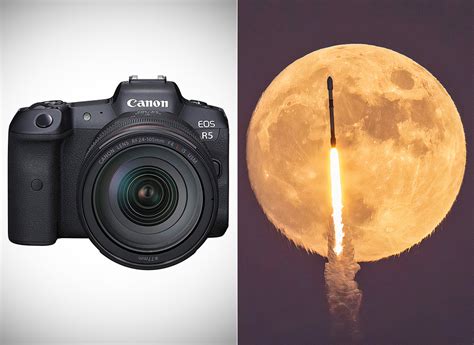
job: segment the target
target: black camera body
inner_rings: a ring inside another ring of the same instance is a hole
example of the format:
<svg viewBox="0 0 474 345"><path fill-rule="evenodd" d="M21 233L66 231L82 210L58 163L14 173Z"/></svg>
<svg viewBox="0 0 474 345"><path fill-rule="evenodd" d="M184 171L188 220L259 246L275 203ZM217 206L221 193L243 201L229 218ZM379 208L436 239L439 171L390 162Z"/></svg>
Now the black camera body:
<svg viewBox="0 0 474 345"><path fill-rule="evenodd" d="M157 269L175 264L192 255L207 237L218 237L224 234L228 225L228 152L229 136L227 119L223 109L202 102L184 99L176 84L161 76L156 79L139 79L134 76L127 81L120 83L111 99L70 103L59 101L40 102L19 110L10 124L8 162L9 240L15 243L26 245L52 245L59 238L89 238L105 256L123 265L141 269Z"/></svg>

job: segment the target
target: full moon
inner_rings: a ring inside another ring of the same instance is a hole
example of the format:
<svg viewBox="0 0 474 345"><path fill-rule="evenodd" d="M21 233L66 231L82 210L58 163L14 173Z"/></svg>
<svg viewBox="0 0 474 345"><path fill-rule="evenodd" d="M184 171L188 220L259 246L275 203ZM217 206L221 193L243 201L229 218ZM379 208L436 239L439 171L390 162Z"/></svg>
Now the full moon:
<svg viewBox="0 0 474 345"><path fill-rule="evenodd" d="M462 182L466 159L465 137L461 120L455 105L446 90L434 76L410 58L388 49L369 45L351 44L330 47L313 52L290 64L273 80L261 97L252 116L247 135L247 162L251 186L266 216L287 238L307 250L327 257L327 235L332 213L329 168L330 136L326 80L329 75L334 78L334 101L337 145L340 157L343 206L342 216L345 232L351 232L356 261L373 261L401 253L430 235L447 214L455 200Z"/></svg>

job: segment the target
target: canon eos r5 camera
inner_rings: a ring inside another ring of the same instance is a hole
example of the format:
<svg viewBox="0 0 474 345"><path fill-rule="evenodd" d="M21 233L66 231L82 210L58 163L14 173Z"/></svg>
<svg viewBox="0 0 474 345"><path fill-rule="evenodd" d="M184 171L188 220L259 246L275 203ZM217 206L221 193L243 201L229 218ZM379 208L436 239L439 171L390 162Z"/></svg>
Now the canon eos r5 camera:
<svg viewBox="0 0 474 345"><path fill-rule="evenodd" d="M127 82L120 83L111 99L71 103L59 101L40 102L19 110L10 124L8 162L9 239L14 243L26 245L51 245L59 238L89 238L104 255L119 264L140 269L156 269L176 264L193 254L207 237L218 237L224 234L228 225L228 123L223 109L202 102L184 99L176 84L161 76L156 79L139 79L134 76Z"/></svg>

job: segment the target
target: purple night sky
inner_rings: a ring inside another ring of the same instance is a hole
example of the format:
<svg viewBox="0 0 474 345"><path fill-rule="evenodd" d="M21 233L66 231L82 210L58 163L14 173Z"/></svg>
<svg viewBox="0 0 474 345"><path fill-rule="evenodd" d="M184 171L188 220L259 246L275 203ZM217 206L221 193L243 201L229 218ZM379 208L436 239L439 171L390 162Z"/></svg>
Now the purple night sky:
<svg viewBox="0 0 474 345"><path fill-rule="evenodd" d="M325 259L317 255L311 255L296 247L274 229L261 210L249 185L245 156L247 126L254 108L262 92L281 70L296 59L320 48L347 43L365 43L389 48L410 57L430 71L441 82L453 99L462 118L466 136L468 153L466 170L461 191L450 213L432 236L399 257L387 259L374 263L363 263L357 279L364 295L361 311L361 321L365 338L363 343L369 345L471 344L473 333L474 287L473 261L473 213L472 198L474 191L472 145L474 124L473 117L473 7L473 1L368 1L267 1L239 0L239 70L238 74L239 116L239 344L329 344L329 319L326 302L323 272Z"/></svg>

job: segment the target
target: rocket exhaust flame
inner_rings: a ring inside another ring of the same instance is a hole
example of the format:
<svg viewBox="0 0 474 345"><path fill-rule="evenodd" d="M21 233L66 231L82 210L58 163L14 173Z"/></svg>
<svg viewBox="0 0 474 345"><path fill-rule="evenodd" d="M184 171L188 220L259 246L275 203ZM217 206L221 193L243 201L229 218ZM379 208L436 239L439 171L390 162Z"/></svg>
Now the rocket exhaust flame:
<svg viewBox="0 0 474 345"><path fill-rule="evenodd" d="M333 215L332 213L334 227L335 237L334 252L338 255L342 254L343 248L343 243L344 233L342 219L342 210L343 206L342 201L342 193L340 173L339 158L337 148L332 147L330 151L330 164L331 186L332 201Z"/></svg>
<svg viewBox="0 0 474 345"><path fill-rule="evenodd" d="M327 80L327 84L329 104L330 126L331 139L330 140L331 145L330 156L330 167L331 185L332 201L334 230L335 232L335 241L334 252L338 255L342 254L343 247L342 245L344 236L342 218L342 194L340 172L339 157L336 145L334 113L333 92L333 79L329 76Z"/></svg>
<svg viewBox="0 0 474 345"><path fill-rule="evenodd" d="M328 77L328 83L331 135L330 164L331 190L333 212L332 217L332 223L328 227L328 261L325 265L325 276L328 302L333 323L332 336L335 344L358 344L361 338L358 320L360 307L362 299L362 294L355 279L356 274L360 270L360 266L354 259L354 250L351 239L351 230L346 228L345 234L342 218L342 208L343 210L341 179L339 156L336 146L333 99L332 91L333 87L332 77Z"/></svg>

